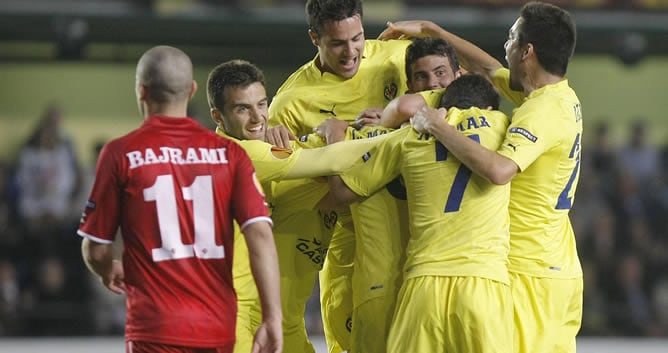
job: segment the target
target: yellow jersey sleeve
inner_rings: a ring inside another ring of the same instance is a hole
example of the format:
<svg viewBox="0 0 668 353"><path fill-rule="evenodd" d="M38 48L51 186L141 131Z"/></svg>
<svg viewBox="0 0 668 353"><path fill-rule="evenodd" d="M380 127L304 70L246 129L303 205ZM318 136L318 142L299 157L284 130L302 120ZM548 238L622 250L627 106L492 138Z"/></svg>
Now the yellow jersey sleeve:
<svg viewBox="0 0 668 353"><path fill-rule="evenodd" d="M407 40L394 40L388 41L366 40L363 57L357 74L348 80L329 73L320 71L315 64L316 58L300 68L290 76L278 90L269 107L270 126L284 125L297 136L307 135L325 119L334 116L345 121L353 121L363 110L373 107L383 107L399 93L407 91L405 72L405 49L411 42Z"/></svg>
<svg viewBox="0 0 668 353"><path fill-rule="evenodd" d="M439 108L440 106L440 101L442 96L446 89L447 88L441 88L436 90L422 91L416 93L420 95L424 98L424 99L427 105L428 106L434 108Z"/></svg>

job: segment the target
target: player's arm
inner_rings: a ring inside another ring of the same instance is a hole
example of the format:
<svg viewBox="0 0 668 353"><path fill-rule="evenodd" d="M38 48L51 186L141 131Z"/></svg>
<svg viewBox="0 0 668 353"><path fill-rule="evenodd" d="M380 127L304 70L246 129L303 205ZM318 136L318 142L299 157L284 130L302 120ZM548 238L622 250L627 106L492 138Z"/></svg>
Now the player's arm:
<svg viewBox="0 0 668 353"><path fill-rule="evenodd" d="M286 174L285 179L306 178L339 174L349 168L360 158L367 152L376 145L382 142L386 135L368 139L364 139L348 141L344 141L319 148L311 149L303 149L300 153L294 165Z"/></svg>
<svg viewBox="0 0 668 353"><path fill-rule="evenodd" d="M423 96L419 94L405 94L390 101L383 111L380 120L380 125L392 128L399 128L403 123L408 121L419 109L427 104Z"/></svg>
<svg viewBox="0 0 668 353"><path fill-rule="evenodd" d="M256 333L254 341L253 352L281 352L283 343L281 302L280 297L280 274L278 268L278 258L274 242L273 235L269 222L259 221L247 225L242 229L248 248L251 268L257 287L262 309L262 323Z"/></svg>
<svg viewBox="0 0 668 353"><path fill-rule="evenodd" d="M501 63L482 49L470 42L442 28L436 24L430 21L410 21L388 22L387 27L380 35L378 39L387 39L398 38L402 36L425 37L437 37L447 40L454 48L457 54L460 65L468 71L480 74L487 78L491 82L495 71L503 66Z"/></svg>
<svg viewBox="0 0 668 353"><path fill-rule="evenodd" d="M99 276L102 282L108 289L117 294L121 294L125 292L124 275L122 264L119 260L113 260L113 247L111 243L99 243L84 237L82 244L82 256L85 263L89 270Z"/></svg>
<svg viewBox="0 0 668 353"><path fill-rule="evenodd" d="M494 151L488 149L459 132L455 127L447 123L445 119L446 111L443 107L437 110L429 107L424 107L411 119L411 123L414 129L420 132L425 132L430 134L437 138L444 146L453 155L475 173L483 177L494 184L501 185L507 184L519 171L519 166L512 160Z"/></svg>
<svg viewBox="0 0 668 353"><path fill-rule="evenodd" d="M317 209L326 210L336 209L344 207L356 202L363 201L366 197L359 195L349 188L340 176L336 175L328 177L328 182L330 190L318 203L315 208Z"/></svg>

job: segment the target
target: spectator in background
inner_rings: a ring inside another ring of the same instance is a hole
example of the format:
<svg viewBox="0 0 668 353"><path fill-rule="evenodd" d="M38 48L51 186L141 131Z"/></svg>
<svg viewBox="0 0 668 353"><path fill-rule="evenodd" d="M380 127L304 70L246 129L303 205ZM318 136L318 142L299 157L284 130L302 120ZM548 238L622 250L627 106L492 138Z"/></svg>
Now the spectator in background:
<svg viewBox="0 0 668 353"><path fill-rule="evenodd" d="M69 226L73 228L76 215L72 210L71 203L77 189L79 176L78 163L72 147L72 143L64 134L61 127L61 117L60 110L55 106L49 106L45 114L21 151L19 155L16 173L16 180L18 191L18 214L21 221L26 227L30 237L30 241L44 249L56 249L59 241L66 232L65 228Z"/></svg>
<svg viewBox="0 0 668 353"><path fill-rule="evenodd" d="M638 119L631 124L629 132L630 133L628 143L620 149L618 157L621 173L629 176L635 184L644 186L656 184L658 176L660 175L660 154L656 148L648 143L647 136L647 123L641 119Z"/></svg>

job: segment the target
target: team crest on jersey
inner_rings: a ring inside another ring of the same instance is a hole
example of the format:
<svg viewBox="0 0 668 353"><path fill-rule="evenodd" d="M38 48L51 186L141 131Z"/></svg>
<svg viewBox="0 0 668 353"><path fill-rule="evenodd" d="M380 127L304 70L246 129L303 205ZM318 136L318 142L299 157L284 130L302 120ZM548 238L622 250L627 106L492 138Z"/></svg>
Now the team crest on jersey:
<svg viewBox="0 0 668 353"><path fill-rule="evenodd" d="M252 177L253 181L254 184L259 193L263 196L265 196L265 194L263 190L263 188L256 175L256 173L253 173Z"/></svg>
<svg viewBox="0 0 668 353"><path fill-rule="evenodd" d="M521 135L526 138L530 141L535 143L537 141L537 137L532 134L527 130L523 128L519 127L513 127L508 131L511 133L516 133Z"/></svg>
<svg viewBox="0 0 668 353"><path fill-rule="evenodd" d="M397 85L394 83L390 83L384 87L384 95L385 99L389 101L395 98L397 94L398 90Z"/></svg>
<svg viewBox="0 0 668 353"><path fill-rule="evenodd" d="M299 140L301 142L307 142L308 140L308 135L304 135L300 137Z"/></svg>
<svg viewBox="0 0 668 353"><path fill-rule="evenodd" d="M289 157L292 153L292 149L278 147L276 146L272 146L270 151L272 156L277 159L285 159Z"/></svg>

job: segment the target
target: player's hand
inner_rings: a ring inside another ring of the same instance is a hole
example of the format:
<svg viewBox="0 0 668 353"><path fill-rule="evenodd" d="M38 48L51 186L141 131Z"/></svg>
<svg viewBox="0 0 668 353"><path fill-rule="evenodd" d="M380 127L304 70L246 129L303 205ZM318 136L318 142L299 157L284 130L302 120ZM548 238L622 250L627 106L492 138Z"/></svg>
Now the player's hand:
<svg viewBox="0 0 668 353"><path fill-rule="evenodd" d="M366 126L374 126L379 125L383 110L383 108L368 108L361 113L355 120L353 124L353 127L358 130Z"/></svg>
<svg viewBox="0 0 668 353"><path fill-rule="evenodd" d="M296 136L291 133L285 126L279 125L267 129L265 137L265 141L275 146L283 148L290 148L289 140L297 140Z"/></svg>
<svg viewBox="0 0 668 353"><path fill-rule="evenodd" d="M433 22L420 20L408 20L410 21L386 22L386 28L378 37L379 40L399 39L404 39L414 37L428 37L433 35L431 29L436 26Z"/></svg>
<svg viewBox="0 0 668 353"><path fill-rule="evenodd" d="M325 138L327 144L330 144L344 140L347 127L348 127L348 122L338 119L334 117L330 117L322 122L320 125L314 128L314 132Z"/></svg>
<svg viewBox="0 0 668 353"><path fill-rule="evenodd" d="M448 124L445 122L445 118L447 111L445 108L434 109L430 107L426 106L419 109L417 113L410 119L410 123L415 130L421 133L429 133L434 130L434 127L440 124Z"/></svg>
<svg viewBox="0 0 668 353"><path fill-rule="evenodd" d="M113 260L109 273L101 278L103 284L111 291L117 294L124 294L126 291L124 280L124 270L121 261L117 260Z"/></svg>
<svg viewBox="0 0 668 353"><path fill-rule="evenodd" d="M275 320L271 321L264 321L257 330L254 339L252 353L281 353L283 348L283 335L282 331L281 320Z"/></svg>

